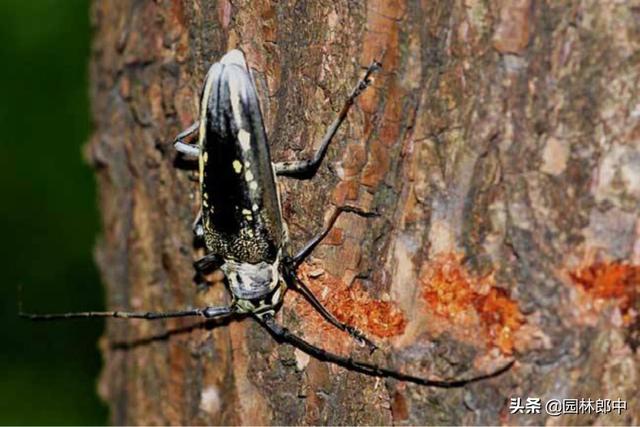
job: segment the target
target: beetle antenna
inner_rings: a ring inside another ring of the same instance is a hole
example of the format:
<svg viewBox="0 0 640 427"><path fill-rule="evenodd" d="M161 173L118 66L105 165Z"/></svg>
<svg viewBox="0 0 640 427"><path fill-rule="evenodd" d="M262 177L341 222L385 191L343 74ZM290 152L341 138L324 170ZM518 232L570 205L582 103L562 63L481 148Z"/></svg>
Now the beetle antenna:
<svg viewBox="0 0 640 427"><path fill-rule="evenodd" d="M111 318L134 319L154 320L170 318L189 317L202 317L209 319L230 315L235 313L235 309L231 307L212 307L200 308L176 311L160 312L135 312L113 311L97 311L75 312L38 314L23 312L20 306L19 317L35 321L46 321L93 318Z"/></svg>
<svg viewBox="0 0 640 427"><path fill-rule="evenodd" d="M511 361L499 369L491 373L464 379L448 381L444 380L436 380L423 378L410 375L397 371L381 367L367 362L355 360L350 357L345 357L329 352L310 343L289 331L287 328L277 323L272 315L264 315L261 319L258 315L256 318L260 323L264 327L273 335L280 340L285 341L308 354L320 360L333 363L353 371L376 377L387 377L402 381L406 381L425 386L444 388L458 388L463 387L469 384L496 377L507 371L511 368L515 361Z"/></svg>
<svg viewBox="0 0 640 427"><path fill-rule="evenodd" d="M153 320L157 319L179 317L200 316L199 310L185 310L187 311L167 312L129 312L111 311L101 312L97 311L77 312L53 313L38 314L19 311L19 317L35 321L49 321L88 318L124 318Z"/></svg>

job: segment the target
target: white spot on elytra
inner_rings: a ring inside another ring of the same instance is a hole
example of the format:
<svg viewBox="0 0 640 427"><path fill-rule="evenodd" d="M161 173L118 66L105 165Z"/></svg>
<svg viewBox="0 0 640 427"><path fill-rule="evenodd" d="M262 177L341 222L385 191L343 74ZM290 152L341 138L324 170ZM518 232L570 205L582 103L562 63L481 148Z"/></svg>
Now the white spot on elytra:
<svg viewBox="0 0 640 427"><path fill-rule="evenodd" d="M254 179L254 177L251 171L249 170L247 170L245 174L245 179L249 182L253 181Z"/></svg>
<svg viewBox="0 0 640 427"><path fill-rule="evenodd" d="M218 390L215 386L209 386L202 391L200 403L200 409L210 415L215 415L220 411L222 402Z"/></svg>
<svg viewBox="0 0 640 427"><path fill-rule="evenodd" d="M255 212L258 211L259 207L257 204L253 204L252 206L252 210Z"/></svg>
<svg viewBox="0 0 640 427"><path fill-rule="evenodd" d="M250 189L255 191L256 189L257 191L258 186L256 181L251 181L249 185Z"/></svg>
<svg viewBox="0 0 640 427"><path fill-rule="evenodd" d="M236 173L241 173L242 169L242 165L240 161L238 160L234 160L232 164L233 167Z"/></svg>
<svg viewBox="0 0 640 427"><path fill-rule="evenodd" d="M241 148L244 152L250 150L250 146L251 136L246 130L242 129L240 129L238 133L237 137L240 143Z"/></svg>

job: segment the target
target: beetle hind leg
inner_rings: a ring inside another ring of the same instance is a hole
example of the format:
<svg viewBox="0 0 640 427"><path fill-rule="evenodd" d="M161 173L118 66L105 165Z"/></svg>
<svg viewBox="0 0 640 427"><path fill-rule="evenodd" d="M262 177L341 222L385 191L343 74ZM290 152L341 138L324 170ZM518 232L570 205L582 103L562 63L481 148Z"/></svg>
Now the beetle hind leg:
<svg viewBox="0 0 640 427"><path fill-rule="evenodd" d="M308 179L314 176L323 160L329 145L346 117L355 100L372 82L371 75L381 68L381 64L374 60L367 69L363 78L359 80L357 84L345 102L338 116L329 127L324 136L318 149L315 153L312 159L293 161L279 162L274 164L275 174L300 179Z"/></svg>
<svg viewBox="0 0 640 427"><path fill-rule="evenodd" d="M190 140L196 136L199 132L199 121L196 121L186 129L178 134L174 139L173 145L176 150L187 157L196 158L200 155L200 150L198 146L185 142L185 140Z"/></svg>

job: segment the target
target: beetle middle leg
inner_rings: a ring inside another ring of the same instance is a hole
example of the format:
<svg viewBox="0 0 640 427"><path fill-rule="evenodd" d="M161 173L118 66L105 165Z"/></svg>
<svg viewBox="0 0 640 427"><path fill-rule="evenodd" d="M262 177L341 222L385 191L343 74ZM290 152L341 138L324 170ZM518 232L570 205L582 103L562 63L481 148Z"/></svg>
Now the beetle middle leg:
<svg viewBox="0 0 640 427"><path fill-rule="evenodd" d="M314 249L329 233L342 213L347 212L354 213L360 216L367 217L374 217L378 215L376 212L365 211L357 207L348 205L338 207L333 211L327 223L319 233L308 241L305 244L292 258L291 262L294 268L297 268L311 253Z"/></svg>
<svg viewBox="0 0 640 427"><path fill-rule="evenodd" d="M338 116L329 127L322 140L320 146L314 155L312 159L295 161L279 162L274 165L276 175L288 176L293 178L304 179L308 179L314 176L318 169L325 155L329 145L336 133L338 129L345 119L356 98L372 83L371 74L380 69L381 64L375 60L368 67L364 76L357 84L345 102Z"/></svg>
<svg viewBox="0 0 640 427"><path fill-rule="evenodd" d="M313 250L326 236L333 227L340 215L344 212L348 212L355 213L361 216L370 217L378 215L374 212L368 212L356 207L350 206L342 206L335 209L332 213L327 223L319 233L308 241L294 256L286 260L285 267L289 282L294 290L301 293L312 306L317 311L330 323L339 329L345 331L352 337L358 341L367 345L372 352L378 347L360 331L356 328L340 321L334 315L329 312L315 296L305 283L300 280L295 273L298 266L310 255Z"/></svg>

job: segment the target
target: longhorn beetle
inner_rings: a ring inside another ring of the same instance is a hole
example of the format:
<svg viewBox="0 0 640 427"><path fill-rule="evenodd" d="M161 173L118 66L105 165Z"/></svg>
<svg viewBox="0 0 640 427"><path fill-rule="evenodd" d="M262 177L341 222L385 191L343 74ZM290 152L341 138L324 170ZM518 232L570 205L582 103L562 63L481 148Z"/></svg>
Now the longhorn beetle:
<svg viewBox="0 0 640 427"><path fill-rule="evenodd" d="M422 378L329 352L302 339L277 322L274 315L282 304L285 291L290 288L300 293L332 325L348 333L356 340L375 351L376 345L357 329L340 321L326 310L296 273L298 267L328 233L342 213L348 212L367 217L375 215L352 206L342 206L334 209L323 229L297 252L291 253L286 224L283 219L276 177L285 176L302 179L312 178L321 163L332 140L358 95L371 84L371 75L382 66L374 60L347 99L338 116L329 127L312 160L272 163L258 98L252 76L241 50L231 50L208 70L200 100L200 118L175 138L174 145L179 153L198 160L201 197L201 208L193 227L195 236L204 240L207 254L193 264L199 278L216 269L222 269L232 298L230 305L165 312L124 312L120 311L43 314L19 313L23 317L35 320L46 320L107 317L150 320L193 316L211 319L248 313L280 341L286 341L312 356L370 376L389 377L422 385L449 388L462 386L506 372L513 362L490 374L452 381L443 381ZM197 146L186 142L197 137Z"/></svg>

